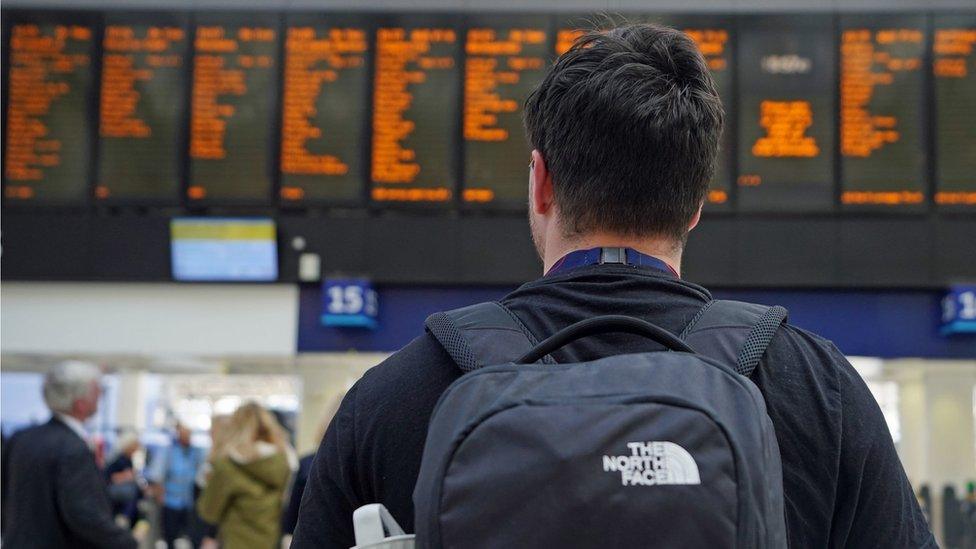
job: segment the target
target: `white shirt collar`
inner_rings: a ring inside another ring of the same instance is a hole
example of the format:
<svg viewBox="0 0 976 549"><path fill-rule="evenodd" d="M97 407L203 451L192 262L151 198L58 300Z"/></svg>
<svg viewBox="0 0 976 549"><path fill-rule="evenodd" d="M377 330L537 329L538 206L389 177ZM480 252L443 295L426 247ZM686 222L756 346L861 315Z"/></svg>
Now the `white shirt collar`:
<svg viewBox="0 0 976 549"><path fill-rule="evenodd" d="M87 444L88 442L88 434L82 422L75 418L66 414L60 413L55 413L56 418L67 426Z"/></svg>

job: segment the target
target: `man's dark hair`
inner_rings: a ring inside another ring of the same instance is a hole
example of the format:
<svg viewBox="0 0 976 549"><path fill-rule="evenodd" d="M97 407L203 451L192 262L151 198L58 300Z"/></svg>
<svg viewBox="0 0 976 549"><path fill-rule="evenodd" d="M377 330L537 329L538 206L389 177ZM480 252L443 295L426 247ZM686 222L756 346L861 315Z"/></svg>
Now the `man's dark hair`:
<svg viewBox="0 0 976 549"><path fill-rule="evenodd" d="M725 115L705 61L692 39L676 29L650 24L635 24L584 34L556 62L537 89L525 100L524 121L529 143L541 153L553 178L555 197L568 236L599 230L632 236L667 236L683 243L691 219L702 202L712 175Z"/></svg>

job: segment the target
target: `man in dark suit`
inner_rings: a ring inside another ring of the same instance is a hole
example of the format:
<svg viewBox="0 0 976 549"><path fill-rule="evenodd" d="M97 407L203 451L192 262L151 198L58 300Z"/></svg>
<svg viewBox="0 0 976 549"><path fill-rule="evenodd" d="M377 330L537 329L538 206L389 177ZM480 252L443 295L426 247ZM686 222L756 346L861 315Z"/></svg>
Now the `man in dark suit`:
<svg viewBox="0 0 976 549"><path fill-rule="evenodd" d="M45 424L24 430L14 435L3 447L2 464L2 542L5 549L30 548L136 548L136 541L129 532L114 523L104 481L87 442L83 422L96 412L100 393L100 373L96 367L88 363L71 361L56 365L45 378L43 393L45 401L52 413L52 419Z"/></svg>

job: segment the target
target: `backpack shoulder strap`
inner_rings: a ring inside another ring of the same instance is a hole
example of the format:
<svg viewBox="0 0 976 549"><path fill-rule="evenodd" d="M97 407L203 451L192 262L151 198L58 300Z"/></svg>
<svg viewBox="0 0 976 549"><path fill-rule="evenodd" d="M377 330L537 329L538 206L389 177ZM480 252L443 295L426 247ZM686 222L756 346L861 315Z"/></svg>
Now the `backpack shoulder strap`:
<svg viewBox="0 0 976 549"><path fill-rule="evenodd" d="M761 305L727 300L713 300L706 304L693 318L679 336L699 353L734 367L736 372L748 377L753 373L779 327L787 321L788 313L785 308L778 306L769 307Z"/></svg>
<svg viewBox="0 0 976 549"><path fill-rule="evenodd" d="M500 364L516 360L534 347L539 342L515 315L499 302L485 302L449 311L434 313L425 320L425 328L443 347L463 372L467 373L492 364ZM552 362L551 358L547 356L542 362Z"/></svg>

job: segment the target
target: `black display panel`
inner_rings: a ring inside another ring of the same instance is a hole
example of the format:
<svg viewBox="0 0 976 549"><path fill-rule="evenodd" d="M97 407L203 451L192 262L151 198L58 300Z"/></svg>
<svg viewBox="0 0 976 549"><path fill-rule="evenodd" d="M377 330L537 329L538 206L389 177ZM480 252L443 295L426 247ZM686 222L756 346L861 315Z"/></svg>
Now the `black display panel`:
<svg viewBox="0 0 976 549"><path fill-rule="evenodd" d="M976 14L938 15L934 17L933 70L935 98L935 121L936 169L935 176L936 186L935 201L940 207L972 209L976 207Z"/></svg>
<svg viewBox="0 0 976 549"><path fill-rule="evenodd" d="M734 116L734 64L733 60L734 48L733 38L735 25L732 17L700 15L650 14L624 14L613 18L612 23L594 15L566 17L557 25L554 44L555 54L560 55L569 49L576 39L596 24L600 26L648 22L670 26L682 30L695 41L706 60L726 112L726 123L721 142L714 175L710 183L707 197L708 209L723 211L731 208L731 190L733 186L733 166L735 143L731 121Z"/></svg>
<svg viewBox="0 0 976 549"><path fill-rule="evenodd" d="M7 61L4 128L3 177L5 203L27 203L69 205L82 205L88 200L92 152L91 108L94 96L93 63L97 29L94 16L59 12L22 12L7 17L4 49Z"/></svg>
<svg viewBox="0 0 976 549"><path fill-rule="evenodd" d="M366 18L331 14L289 14L286 18L284 75L283 79L280 171L280 197L283 203L360 203L365 198L366 158L366 123L368 108L368 57L370 33Z"/></svg>
<svg viewBox="0 0 976 549"><path fill-rule="evenodd" d="M459 59L461 36L458 17L416 15L383 18L376 31L374 56L371 166L371 196L374 202L423 204L446 206L453 200L456 184L458 110L460 86Z"/></svg>
<svg viewBox="0 0 976 549"><path fill-rule="evenodd" d="M835 204L834 180L836 51L833 17L818 15L746 17L742 20L738 33L738 117L737 147L738 155L737 202L739 210L782 212L832 210Z"/></svg>
<svg viewBox="0 0 976 549"><path fill-rule="evenodd" d="M150 14L128 15L107 13L102 44L98 126L99 130L99 158L94 197L102 201L122 201L139 203L178 202L182 180L181 168L184 148L184 125L187 69L189 44L188 16L184 14Z"/></svg>
<svg viewBox="0 0 976 549"><path fill-rule="evenodd" d="M279 27L277 14L204 14L196 17L189 142L190 170L187 193L190 201L233 203L264 203L270 200L274 169L273 152L277 144L275 97L278 83Z"/></svg>
<svg viewBox="0 0 976 549"><path fill-rule="evenodd" d="M550 17L541 15L491 16L468 17L465 33L464 105L462 112L462 131L464 143L464 170L462 200L467 204L524 209L527 199L528 164L530 148L525 138L521 117L524 101L545 75L550 57Z"/></svg>
<svg viewBox="0 0 976 549"><path fill-rule="evenodd" d="M840 66L839 96L841 203L846 207L874 207L908 209L924 208L927 183L923 131L926 108L924 87L925 73L923 66L926 44L926 20L924 16L890 16L873 14L842 16L839 36Z"/></svg>

